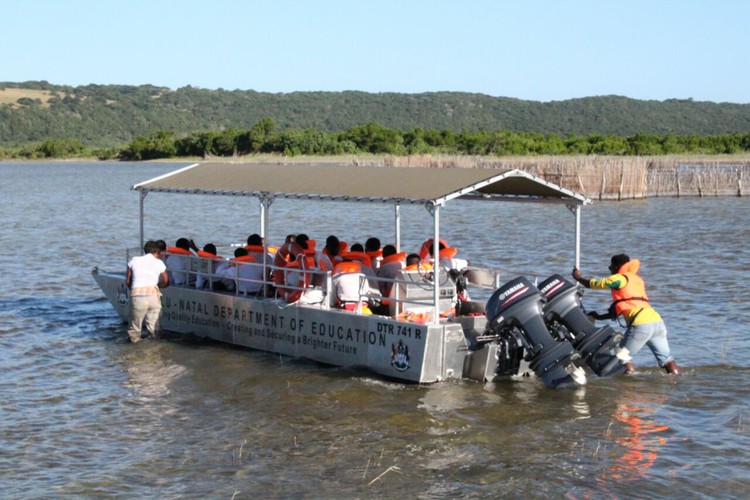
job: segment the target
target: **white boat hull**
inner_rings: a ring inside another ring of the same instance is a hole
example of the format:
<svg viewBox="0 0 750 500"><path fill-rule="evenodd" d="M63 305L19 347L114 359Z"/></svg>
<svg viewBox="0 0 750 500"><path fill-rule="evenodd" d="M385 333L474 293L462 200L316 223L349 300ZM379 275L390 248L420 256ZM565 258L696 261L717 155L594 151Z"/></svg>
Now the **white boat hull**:
<svg viewBox="0 0 750 500"><path fill-rule="evenodd" d="M452 377L463 377L467 346L461 324L449 322L437 324L415 324L381 316L357 314L337 309L326 309L320 306L279 304L272 300L180 287L163 288L161 328L171 332L194 335L227 343L343 367L364 368L387 377L410 382L429 383ZM128 321L129 299L123 274L102 272L95 269L91 274L124 322Z"/></svg>

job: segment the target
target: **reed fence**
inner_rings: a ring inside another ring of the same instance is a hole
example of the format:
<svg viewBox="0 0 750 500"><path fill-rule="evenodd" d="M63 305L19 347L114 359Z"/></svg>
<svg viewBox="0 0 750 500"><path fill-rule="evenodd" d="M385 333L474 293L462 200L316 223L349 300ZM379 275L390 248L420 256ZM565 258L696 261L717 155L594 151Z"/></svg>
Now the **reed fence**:
<svg viewBox="0 0 750 500"><path fill-rule="evenodd" d="M477 156L413 155L404 157L386 157L383 162L387 166L415 166L439 168L482 168L521 169L563 187L597 200L622 200L655 197L722 196L747 196L747 187L742 184L750 175L750 159L743 157L672 157L556 156L494 158Z"/></svg>

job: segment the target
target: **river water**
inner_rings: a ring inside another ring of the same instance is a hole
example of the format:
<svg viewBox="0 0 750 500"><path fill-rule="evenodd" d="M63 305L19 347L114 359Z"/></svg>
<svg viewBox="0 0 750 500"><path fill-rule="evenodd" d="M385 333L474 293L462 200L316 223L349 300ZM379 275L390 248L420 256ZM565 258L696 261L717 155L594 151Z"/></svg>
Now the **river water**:
<svg viewBox="0 0 750 500"><path fill-rule="evenodd" d="M583 209L581 266L586 276L606 273L610 254L624 252L640 259L651 299L668 324L671 347L684 375L675 378L660 372L647 348L636 356L639 375L599 379L590 374L588 386L574 390L550 390L534 379L492 384L456 380L427 386L397 384L371 375L208 342L174 337L130 345L123 325L90 276L91 267L120 271L125 265L124 247L138 246L138 196L129 186L176 168L175 164L63 163L0 163L0 229L2 282L0 296L0 498L98 497L321 498L551 497L746 498L750 492L750 306L747 293L750 276L750 198L661 199L620 203L598 203ZM573 264L573 217L565 208L497 203L454 202L441 211L442 235L474 264L504 268L510 273L568 274ZM240 241L257 230L258 205L253 199L150 194L146 199L147 238L193 237L197 243ZM369 205L321 204L278 200L274 205L270 241L279 241L285 233L305 231L320 241L333 232L353 243L374 234L390 242L393 213ZM423 207L404 207L404 249L413 248L432 233L427 213ZM589 291L583 300L591 308L605 308L609 297Z"/></svg>

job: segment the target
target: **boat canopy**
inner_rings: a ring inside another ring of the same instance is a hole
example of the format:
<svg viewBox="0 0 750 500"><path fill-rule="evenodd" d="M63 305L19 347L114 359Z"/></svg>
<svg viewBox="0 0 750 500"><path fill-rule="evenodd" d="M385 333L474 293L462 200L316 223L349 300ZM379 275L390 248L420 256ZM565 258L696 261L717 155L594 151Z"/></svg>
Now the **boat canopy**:
<svg viewBox="0 0 750 500"><path fill-rule="evenodd" d="M471 198L560 203L571 206L579 206L592 202L583 196L517 169L386 167L320 164L275 164L199 163L135 185L133 189L143 192L163 192L212 195L293 198L382 203L443 205L446 201L457 198Z"/></svg>
<svg viewBox="0 0 750 500"><path fill-rule="evenodd" d="M518 201L564 204L575 216L575 236L574 265L578 268L580 257L580 206L592 203L588 198L517 169L389 167L321 164L198 163L132 186L140 195L140 234L142 247L144 238L144 199L149 192L160 192L207 195L255 197L259 199L261 211L261 236L265 237L270 223L269 209L276 198L314 199L329 201L384 203L394 205L395 245L400 250L400 206L404 204L423 204L433 217L433 255L439 254L440 228L440 209L447 201L458 198L465 199ZM440 295L440 287L436 280L433 290L433 322L439 322L438 306Z"/></svg>

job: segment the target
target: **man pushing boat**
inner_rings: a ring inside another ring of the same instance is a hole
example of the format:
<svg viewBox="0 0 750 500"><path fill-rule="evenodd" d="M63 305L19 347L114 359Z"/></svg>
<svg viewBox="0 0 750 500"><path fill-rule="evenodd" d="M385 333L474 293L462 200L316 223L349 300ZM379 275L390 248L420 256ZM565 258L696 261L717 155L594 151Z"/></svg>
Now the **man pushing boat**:
<svg viewBox="0 0 750 500"><path fill-rule="evenodd" d="M587 288L596 289L610 289L613 301L608 314L593 314L595 319L614 319L619 316L623 317L626 323L625 335L622 346L628 351L624 356L633 356L646 345L651 349L660 367L664 368L668 374L679 375L680 371L670 352L667 336L667 329L661 317L656 310L652 308L646 294L644 280L637 274L641 262L624 254L613 255L609 269L612 274L605 278L584 278L580 270L574 267L572 274L573 278ZM636 372L631 357L625 364L627 375Z"/></svg>

